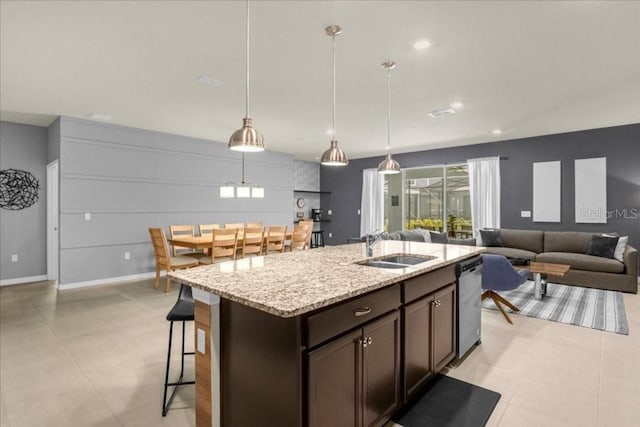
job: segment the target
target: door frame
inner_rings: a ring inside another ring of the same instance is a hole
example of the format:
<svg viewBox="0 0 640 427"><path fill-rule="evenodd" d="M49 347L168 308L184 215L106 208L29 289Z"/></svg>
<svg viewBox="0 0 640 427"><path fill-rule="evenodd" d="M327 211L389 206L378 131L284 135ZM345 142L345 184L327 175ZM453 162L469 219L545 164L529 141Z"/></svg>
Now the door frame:
<svg viewBox="0 0 640 427"><path fill-rule="evenodd" d="M47 226L46 240L47 254L47 280L54 280L57 284L59 281L59 160L57 159L46 165L46 174L47 180L46 184L47 192L47 212L46 216Z"/></svg>

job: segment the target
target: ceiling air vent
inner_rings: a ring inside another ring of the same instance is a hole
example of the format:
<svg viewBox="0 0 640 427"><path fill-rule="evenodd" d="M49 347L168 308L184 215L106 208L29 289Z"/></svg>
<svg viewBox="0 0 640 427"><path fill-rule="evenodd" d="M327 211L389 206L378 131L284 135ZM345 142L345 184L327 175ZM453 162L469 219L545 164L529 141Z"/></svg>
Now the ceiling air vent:
<svg viewBox="0 0 640 427"><path fill-rule="evenodd" d="M428 113L429 116L434 118L448 115L455 114L456 111L452 108L449 108L445 109L435 110Z"/></svg>

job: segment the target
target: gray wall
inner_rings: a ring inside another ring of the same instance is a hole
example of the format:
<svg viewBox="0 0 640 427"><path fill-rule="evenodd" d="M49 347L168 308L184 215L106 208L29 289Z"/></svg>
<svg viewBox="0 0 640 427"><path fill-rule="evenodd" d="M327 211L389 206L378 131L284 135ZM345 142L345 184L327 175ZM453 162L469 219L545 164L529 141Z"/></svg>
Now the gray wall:
<svg viewBox="0 0 640 427"><path fill-rule="evenodd" d="M0 209L0 280L46 275L46 175L47 153L47 128L32 126L0 121L0 171L11 168L28 171L38 179L40 187L39 199L35 204L28 208L16 211ZM11 262L11 254L18 254L19 261L15 263Z"/></svg>
<svg viewBox="0 0 640 427"><path fill-rule="evenodd" d="M320 191L320 164L309 162L299 160L294 160L294 190ZM294 219L296 219L296 213L302 211L306 218L311 218L311 208L320 208L321 201L320 194L294 192L293 196L293 205ZM297 199L301 197L305 199L305 206L299 209L296 204Z"/></svg>
<svg viewBox="0 0 640 427"><path fill-rule="evenodd" d="M500 156L509 158L501 161L502 202L501 207L501 225L505 228L552 230L568 230L598 232L613 231L629 236L631 245L640 249L640 216L634 215L632 209L640 215L640 124L622 126L497 142L393 155L403 168L448 163L459 163L471 158L491 156ZM352 160L346 168L321 167L321 182L323 190L332 191L331 206L333 210L332 232L334 238L327 239L329 244L343 244L348 237L359 235L360 219L356 212L360 207L363 169L376 167L383 157ZM627 217L612 217L607 224L576 224L574 220L574 159L601 157L607 157L607 188L608 210L627 209ZM562 216L561 223L534 223L531 218L520 218L520 210L532 210L532 162L560 160L562 164Z"/></svg>
<svg viewBox="0 0 640 427"><path fill-rule="evenodd" d="M241 181L241 154L230 150L223 143L63 117L60 123L60 247L60 283L66 284L154 271L154 260L147 227L164 227L167 232L169 224L189 224L261 221L266 224L292 224L291 197L293 186L293 156L272 152L246 154L246 181L265 187L265 199L219 199L219 186L231 181ZM124 260L124 252L131 252L131 260ZM85 221L84 213L91 213L91 221Z"/></svg>
<svg viewBox="0 0 640 427"><path fill-rule="evenodd" d="M47 161L49 163L60 158L60 141L61 123L61 119L59 116L48 128L48 138Z"/></svg>

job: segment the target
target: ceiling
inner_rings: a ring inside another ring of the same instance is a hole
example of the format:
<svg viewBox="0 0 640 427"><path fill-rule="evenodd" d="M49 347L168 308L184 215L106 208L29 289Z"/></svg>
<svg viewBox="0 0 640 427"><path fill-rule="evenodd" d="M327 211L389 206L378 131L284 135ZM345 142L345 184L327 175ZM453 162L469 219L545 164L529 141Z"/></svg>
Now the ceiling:
<svg viewBox="0 0 640 427"><path fill-rule="evenodd" d="M516 1L509 2L365 1L255 1L251 3L251 114L256 128L264 135L267 149L294 154L296 158L313 161L329 146L331 122L331 39L323 31L328 24L341 24L344 33L337 38L337 140L352 159L384 154L387 137L386 71L380 64L389 58L399 64L392 72L391 143L393 153L510 139L640 122L640 2ZM3 120L47 126L57 115L86 118L94 112L111 116L111 123L226 142L244 115L245 2L239 1L0 1L0 110ZM465 104L455 114L437 118L428 117L427 112L447 107L456 100ZM195 80L201 74L223 82L218 88ZM412 43L426 37L432 45L424 50L415 50ZM501 135L491 134L492 129L502 129Z"/></svg>

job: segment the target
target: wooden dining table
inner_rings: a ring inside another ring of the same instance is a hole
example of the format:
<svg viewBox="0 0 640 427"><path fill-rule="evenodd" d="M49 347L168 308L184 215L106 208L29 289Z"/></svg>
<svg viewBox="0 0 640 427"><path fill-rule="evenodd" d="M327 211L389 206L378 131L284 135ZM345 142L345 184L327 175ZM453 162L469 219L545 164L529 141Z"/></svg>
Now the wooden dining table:
<svg viewBox="0 0 640 427"><path fill-rule="evenodd" d="M186 248L197 249L199 250L212 248L212 234L203 236L181 236L168 239L169 243L175 246ZM237 240L238 246L242 245L244 236L239 231ZM285 235L285 240L291 240L293 232L287 231ZM265 232L264 241L266 244L267 236ZM224 239L225 236L219 236L219 239Z"/></svg>

